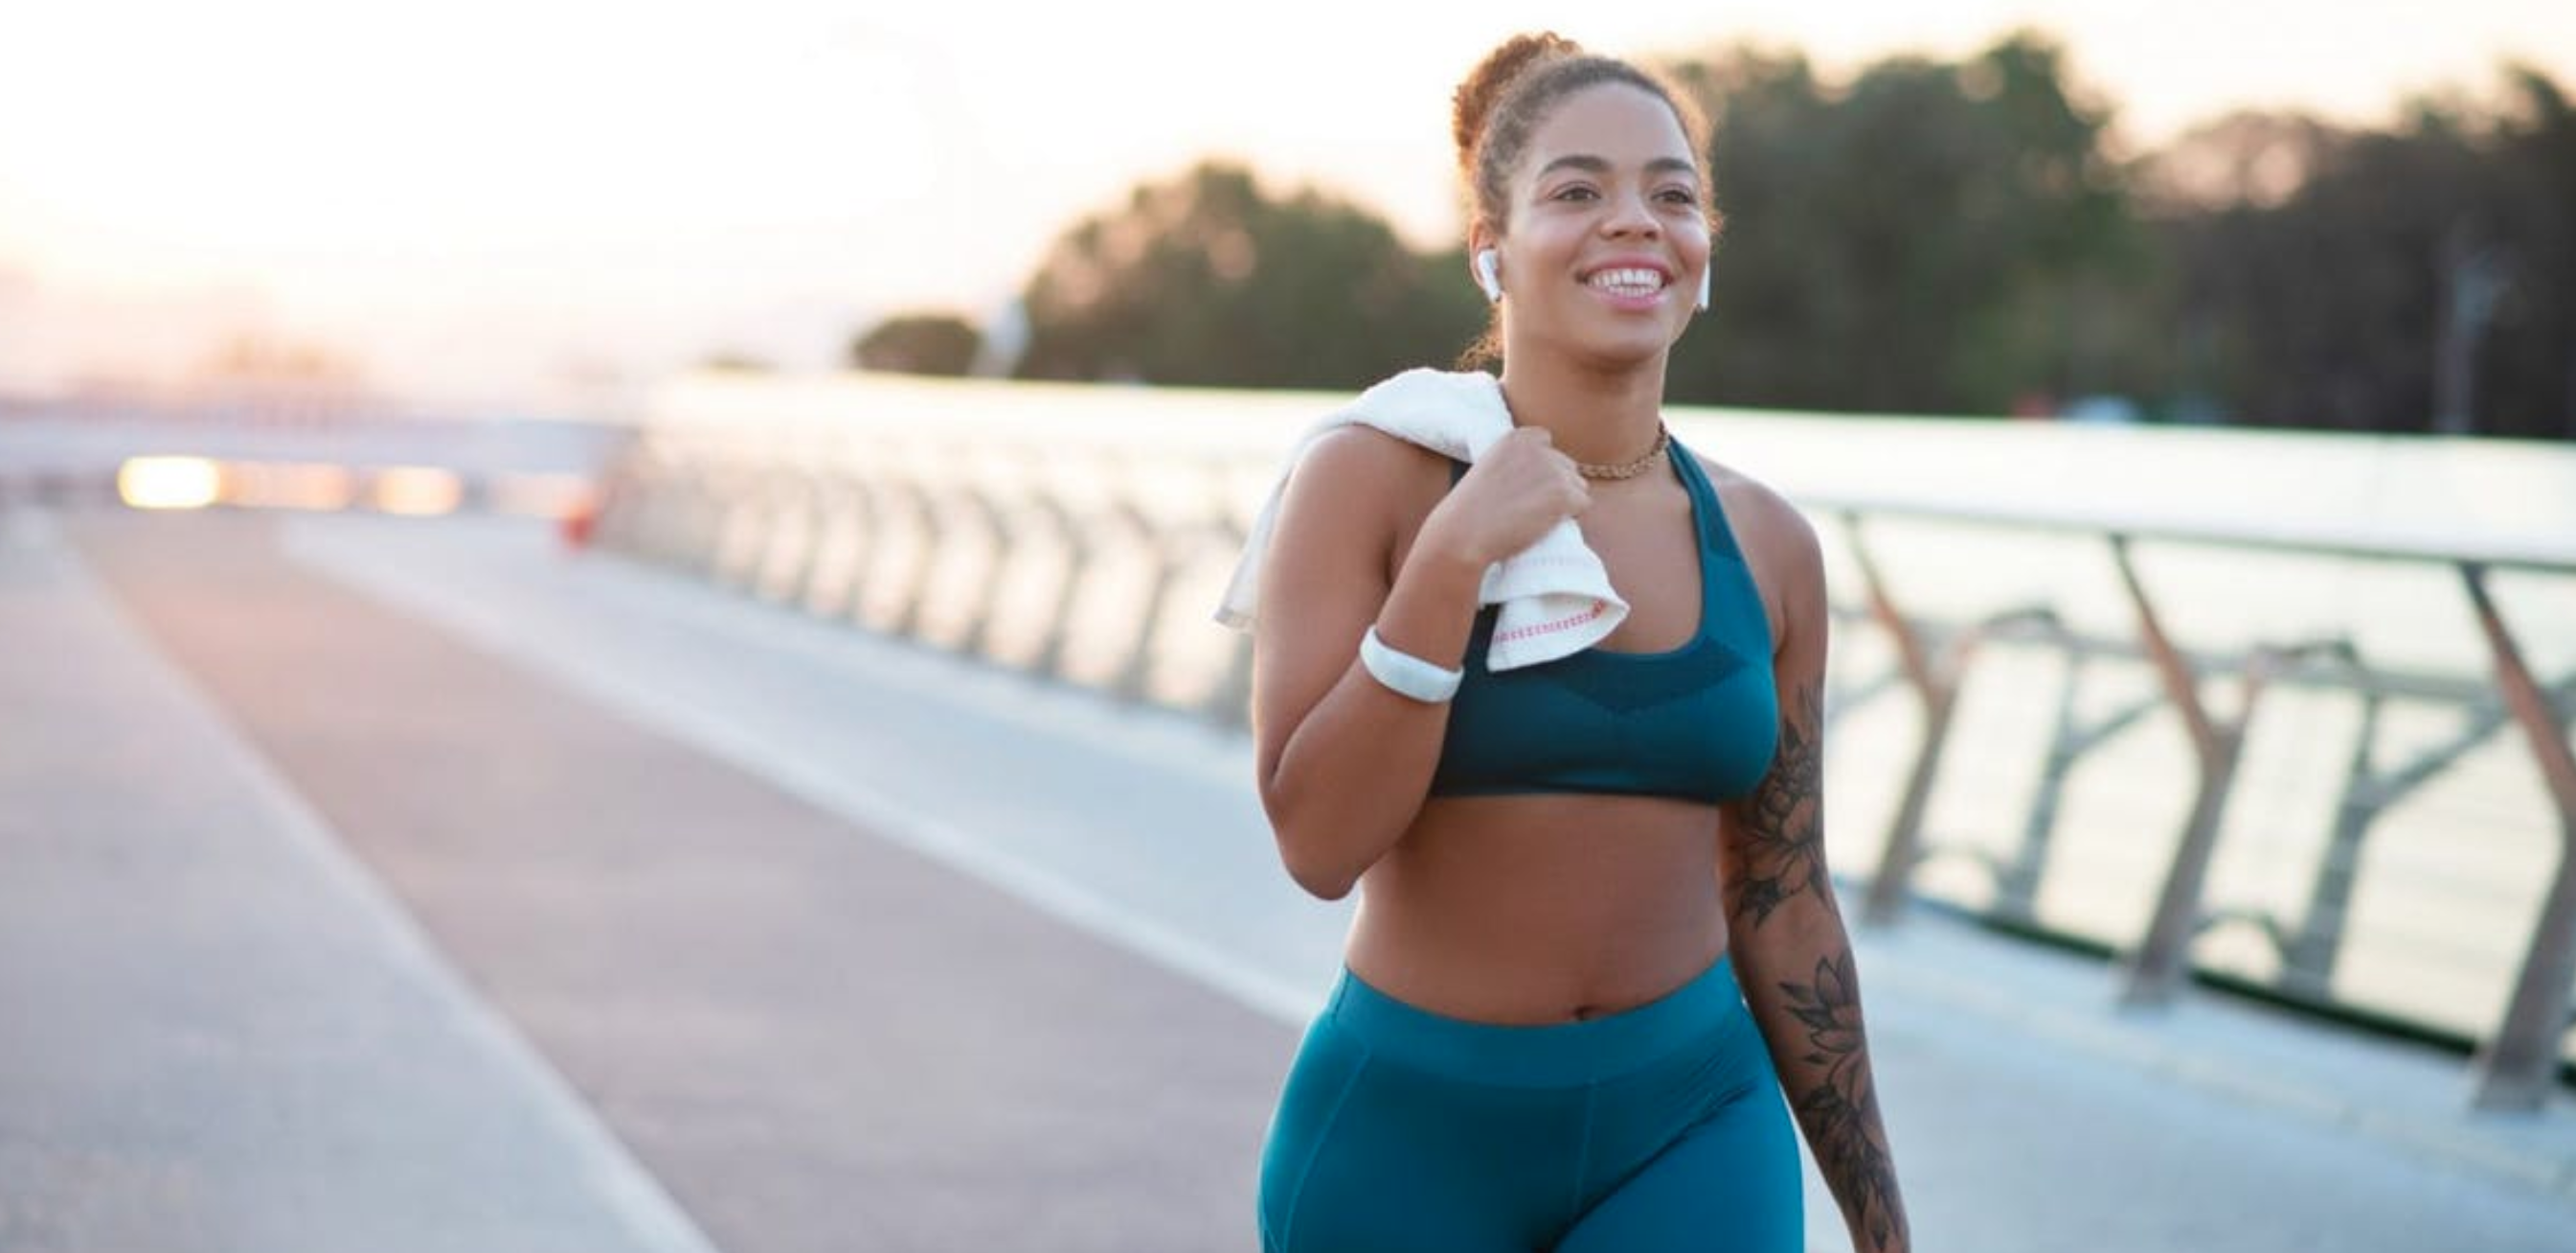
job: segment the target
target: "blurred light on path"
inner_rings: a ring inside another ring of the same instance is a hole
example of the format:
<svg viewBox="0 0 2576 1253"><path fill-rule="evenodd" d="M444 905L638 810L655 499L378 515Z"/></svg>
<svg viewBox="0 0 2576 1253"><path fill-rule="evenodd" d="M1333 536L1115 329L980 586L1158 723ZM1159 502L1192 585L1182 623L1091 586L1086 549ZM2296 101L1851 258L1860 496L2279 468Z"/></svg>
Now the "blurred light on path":
<svg viewBox="0 0 2576 1253"><path fill-rule="evenodd" d="M235 506L330 511L348 508L359 495L355 476L346 468L333 464L229 462L222 466L222 500Z"/></svg>
<svg viewBox="0 0 2576 1253"><path fill-rule="evenodd" d="M204 508L218 500L221 478L215 463L197 457L137 457L124 460L117 475L118 496L131 508L154 510L178 510Z"/></svg>
<svg viewBox="0 0 2576 1253"><path fill-rule="evenodd" d="M410 516L435 516L455 512L462 500L464 493L462 481L454 471L433 467L406 467L388 467L376 473L372 493L374 507L385 513Z"/></svg>

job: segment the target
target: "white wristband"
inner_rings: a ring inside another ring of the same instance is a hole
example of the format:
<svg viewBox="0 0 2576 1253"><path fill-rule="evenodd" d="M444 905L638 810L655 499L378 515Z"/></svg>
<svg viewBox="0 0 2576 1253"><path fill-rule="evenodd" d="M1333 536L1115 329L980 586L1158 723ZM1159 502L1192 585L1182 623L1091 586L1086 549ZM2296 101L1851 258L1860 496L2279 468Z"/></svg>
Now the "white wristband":
<svg viewBox="0 0 2576 1253"><path fill-rule="evenodd" d="M1445 703L1453 697L1463 679L1463 670L1445 668L1384 644L1373 624L1365 634L1359 648L1359 656L1365 668L1382 685L1398 694L1426 704Z"/></svg>

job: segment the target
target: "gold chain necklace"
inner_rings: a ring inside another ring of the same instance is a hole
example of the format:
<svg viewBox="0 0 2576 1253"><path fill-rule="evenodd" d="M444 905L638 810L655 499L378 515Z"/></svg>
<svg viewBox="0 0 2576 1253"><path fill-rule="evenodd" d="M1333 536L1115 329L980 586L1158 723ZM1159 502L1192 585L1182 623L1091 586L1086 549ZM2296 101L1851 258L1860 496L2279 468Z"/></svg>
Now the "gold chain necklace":
<svg viewBox="0 0 2576 1253"><path fill-rule="evenodd" d="M1644 454L1629 462L1607 465L1577 462L1576 469L1583 478L1593 480L1623 480L1633 478L1653 468L1667 456L1671 441L1668 427L1659 422L1658 435L1652 447Z"/></svg>

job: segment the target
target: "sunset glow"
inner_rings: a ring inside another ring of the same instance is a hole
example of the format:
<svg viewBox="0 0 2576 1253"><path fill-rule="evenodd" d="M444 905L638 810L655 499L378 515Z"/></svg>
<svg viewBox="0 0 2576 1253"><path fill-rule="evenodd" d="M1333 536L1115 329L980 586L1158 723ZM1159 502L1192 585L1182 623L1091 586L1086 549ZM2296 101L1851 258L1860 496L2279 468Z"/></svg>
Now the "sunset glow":
<svg viewBox="0 0 2576 1253"><path fill-rule="evenodd" d="M45 121L0 131L0 389L57 384L85 373L185 374L223 328L318 343L350 355L376 385L503 397L630 385L728 349L798 368L826 364L874 316L905 306L995 311L1069 222L1205 155L1235 155L1279 180L1318 179L1430 245L1455 230L1445 116L1448 87L1501 34L1551 24L1609 51L1656 56L1747 39L1804 50L1831 74L1905 47L1958 55L2024 23L2065 39L2080 77L2116 105L2129 144L2151 143L2234 106L2298 106L2365 121L2385 117L2405 92L2488 88L2508 54L2576 81L2576 21L2561 4L2496 0L2451 5L2014 3L1795 5L1782 0L1620 14L1527 3L1426 6L1311 4L1264 14L1113 2L1066 10L963 4L880 12L792 0L658 16L592 2L522 6L479 0L413 11L268 0L216 7L109 1L14 19L0 46L0 115Z"/></svg>

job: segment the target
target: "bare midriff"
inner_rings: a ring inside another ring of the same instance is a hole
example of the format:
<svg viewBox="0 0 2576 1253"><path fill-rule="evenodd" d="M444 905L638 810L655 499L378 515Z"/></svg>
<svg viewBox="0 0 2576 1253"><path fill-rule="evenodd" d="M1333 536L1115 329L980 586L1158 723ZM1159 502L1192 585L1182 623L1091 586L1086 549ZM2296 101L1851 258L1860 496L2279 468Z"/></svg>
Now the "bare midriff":
<svg viewBox="0 0 2576 1253"><path fill-rule="evenodd" d="M1718 809L1707 804L1664 798L1581 793L1433 798L1398 844L1365 874L1345 960L1359 980L1399 1000L1443 1016L1497 1024L1550 1024L1597 1018L1650 1002L1701 974L1726 951L1727 929L1717 881Z"/></svg>

